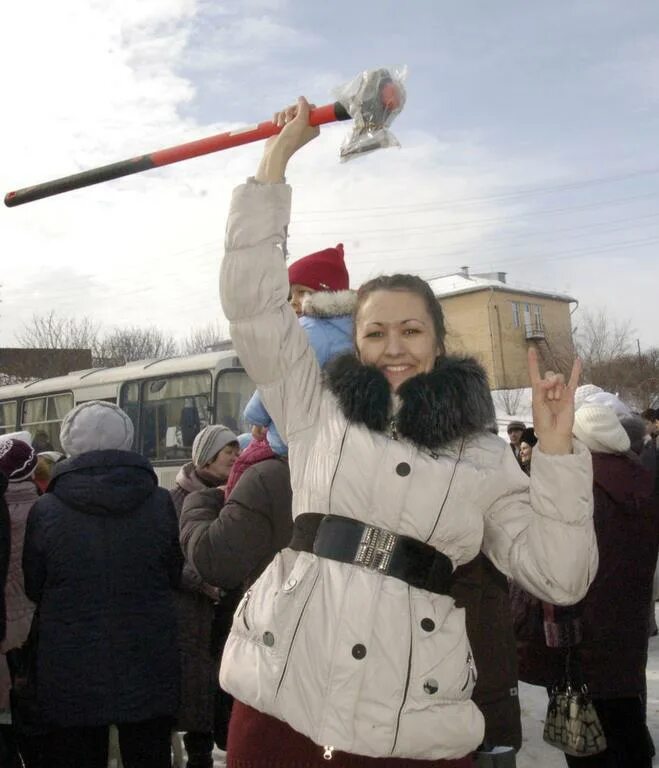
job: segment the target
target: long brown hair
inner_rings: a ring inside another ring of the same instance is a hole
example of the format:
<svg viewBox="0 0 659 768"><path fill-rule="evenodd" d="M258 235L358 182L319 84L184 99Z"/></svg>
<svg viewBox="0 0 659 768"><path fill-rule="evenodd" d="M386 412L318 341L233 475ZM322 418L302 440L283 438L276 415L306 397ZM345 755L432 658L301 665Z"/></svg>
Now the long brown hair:
<svg viewBox="0 0 659 768"><path fill-rule="evenodd" d="M415 294L421 298L432 320L433 326L438 347L442 356L446 354L445 345L446 329L442 309L429 284L418 276L407 274L395 274L376 277L361 285L357 293L357 299L353 314L353 340L356 350L356 327L358 315L363 304L370 295L377 291L405 291Z"/></svg>

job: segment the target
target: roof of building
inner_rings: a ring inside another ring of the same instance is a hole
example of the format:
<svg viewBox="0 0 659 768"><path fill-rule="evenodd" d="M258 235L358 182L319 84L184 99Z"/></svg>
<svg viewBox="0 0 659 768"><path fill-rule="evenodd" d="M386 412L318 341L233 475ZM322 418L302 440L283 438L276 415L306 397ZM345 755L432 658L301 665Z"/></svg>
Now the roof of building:
<svg viewBox="0 0 659 768"><path fill-rule="evenodd" d="M436 296L441 298L466 293L488 290L504 291L510 293L516 293L528 296L533 296L567 302L576 302L577 300L569 295L539 290L511 284L505 281L504 273L496 273L484 275L471 275L459 272L454 274L438 277L428 281ZM498 279L497 275L504 276L504 279Z"/></svg>

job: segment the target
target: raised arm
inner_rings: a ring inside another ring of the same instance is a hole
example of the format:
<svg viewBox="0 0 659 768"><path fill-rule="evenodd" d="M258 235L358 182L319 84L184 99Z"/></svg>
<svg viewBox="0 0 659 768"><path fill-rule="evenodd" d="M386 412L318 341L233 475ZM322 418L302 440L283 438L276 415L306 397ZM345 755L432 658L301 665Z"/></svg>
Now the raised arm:
<svg viewBox="0 0 659 768"><path fill-rule="evenodd" d="M534 453L530 480L521 472L511 451L499 445L500 465L487 484L489 503L486 515L483 549L497 567L538 598L557 604L573 604L584 596L597 571L598 555L593 519L592 462L589 451L572 438L574 415L574 394L581 369L579 361L575 362L568 385L559 375L549 372L541 379L535 349L529 352L529 369L532 386L534 427L539 441Z"/></svg>
<svg viewBox="0 0 659 768"><path fill-rule="evenodd" d="M313 425L320 400L320 371L314 355L292 309L287 302L289 287L283 251L290 214L291 189L284 182L284 175L290 156L318 134L318 129L308 125L310 107L303 98L296 105L276 114L273 120L283 128L280 134L268 141L256 177L234 190L225 239L225 256L221 267L220 290L223 309L230 323L232 339L245 369L259 388L264 403L284 440L288 442L290 434Z"/></svg>

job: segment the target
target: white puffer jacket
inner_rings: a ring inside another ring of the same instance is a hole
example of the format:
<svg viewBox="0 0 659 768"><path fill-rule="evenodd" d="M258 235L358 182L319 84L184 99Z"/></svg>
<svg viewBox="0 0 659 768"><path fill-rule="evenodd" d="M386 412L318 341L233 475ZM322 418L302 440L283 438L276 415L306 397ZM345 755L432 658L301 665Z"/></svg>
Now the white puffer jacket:
<svg viewBox="0 0 659 768"><path fill-rule="evenodd" d="M319 367L288 301L287 273L281 249L290 212L290 189L286 184L261 185L251 181L235 189L226 234L226 252L221 273L222 302L241 361L260 390L270 414L289 445L294 514L315 513L346 516L433 544L457 566L473 559L481 548L497 567L534 594L556 604L571 604L583 597L597 569L597 551L592 519L592 470L589 452L576 443L574 455L549 457L537 452L531 484L504 442L487 432L452 442L437 455L405 439L396 440L346 418L335 395L323 385ZM238 608L222 661L221 685L236 698L282 720L323 747L374 757L447 758L463 756L477 747L483 737L483 718L470 699L475 673L462 610L455 607L453 598L417 589L400 580L360 567L287 549L278 554Z"/></svg>

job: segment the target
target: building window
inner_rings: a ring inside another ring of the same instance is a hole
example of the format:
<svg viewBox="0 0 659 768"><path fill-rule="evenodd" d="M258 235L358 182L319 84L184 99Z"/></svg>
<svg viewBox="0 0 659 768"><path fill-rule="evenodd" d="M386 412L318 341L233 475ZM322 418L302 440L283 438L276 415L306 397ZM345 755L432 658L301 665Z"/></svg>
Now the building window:
<svg viewBox="0 0 659 768"><path fill-rule="evenodd" d="M520 328L520 305L516 302L512 302L513 324L515 328Z"/></svg>
<svg viewBox="0 0 659 768"><path fill-rule="evenodd" d="M532 321L534 328L538 329L542 329L543 325L542 310L542 305L532 305Z"/></svg>

